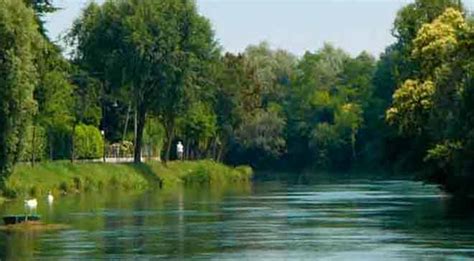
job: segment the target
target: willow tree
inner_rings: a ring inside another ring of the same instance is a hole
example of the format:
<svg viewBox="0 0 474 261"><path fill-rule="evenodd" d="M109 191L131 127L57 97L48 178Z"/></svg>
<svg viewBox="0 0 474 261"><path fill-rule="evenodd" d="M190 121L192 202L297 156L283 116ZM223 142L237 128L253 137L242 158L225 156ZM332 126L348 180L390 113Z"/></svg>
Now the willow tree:
<svg viewBox="0 0 474 261"><path fill-rule="evenodd" d="M81 65L93 75L100 77L116 91L122 93L121 97L127 97L127 103L131 102L135 108L137 121L137 131L135 139L134 161L140 163L143 132L147 115L151 113L160 116L166 129L167 145L165 160L169 158L169 152L174 135L175 118L185 109L186 87L192 86L196 81L201 64L212 57L215 52L215 44L212 31L208 21L198 14L194 1L172 0L168 1L138 0L107 1L102 6L92 3L85 9L81 18L76 21L71 33L72 42L77 48L76 58Z"/></svg>
<svg viewBox="0 0 474 261"><path fill-rule="evenodd" d="M0 164L0 172L2 175L1 186L11 172L12 167L18 159L22 148L24 133L36 108L36 105L33 98L33 93L37 77L34 61L37 44L42 41L41 37L38 31L33 10L27 8L22 0L0 0L0 46Z"/></svg>

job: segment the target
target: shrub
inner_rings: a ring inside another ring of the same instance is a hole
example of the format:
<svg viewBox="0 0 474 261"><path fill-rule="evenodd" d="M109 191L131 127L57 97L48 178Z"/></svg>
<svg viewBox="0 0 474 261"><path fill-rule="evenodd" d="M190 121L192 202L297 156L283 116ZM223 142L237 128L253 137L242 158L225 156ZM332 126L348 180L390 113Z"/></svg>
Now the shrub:
<svg viewBox="0 0 474 261"><path fill-rule="evenodd" d="M245 179L250 179L252 177L253 173L253 171L251 167L249 166L239 166L234 169L240 173L242 178Z"/></svg>
<svg viewBox="0 0 474 261"><path fill-rule="evenodd" d="M104 143L103 138L100 132L96 127L88 125L81 124L76 127L74 138L75 156L80 159L88 159L101 158L103 154L104 147Z"/></svg>

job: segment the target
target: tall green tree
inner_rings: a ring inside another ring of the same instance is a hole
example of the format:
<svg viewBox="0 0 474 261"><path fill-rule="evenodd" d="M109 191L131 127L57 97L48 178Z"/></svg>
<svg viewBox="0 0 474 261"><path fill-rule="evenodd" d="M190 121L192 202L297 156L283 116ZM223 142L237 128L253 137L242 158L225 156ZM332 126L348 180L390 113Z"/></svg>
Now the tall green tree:
<svg viewBox="0 0 474 261"><path fill-rule="evenodd" d="M98 75L115 89L128 94L135 109L137 122L137 134L135 138L135 162L140 162L143 131L148 113L154 113L161 117L167 136L165 160L169 159L169 153L174 135L176 118L184 109L185 105L186 89L196 83L197 73L201 64L210 59L215 49L215 44L209 22L198 14L194 1L147 1L108 1L101 6L92 3L85 10L82 17L76 22L71 34L72 43L77 45L76 60L93 75Z"/></svg>
<svg viewBox="0 0 474 261"><path fill-rule="evenodd" d="M373 80L374 90L370 101L372 109L366 114L368 127L364 132L366 142L363 148L367 153L366 163L379 162L381 166L391 166L393 170L416 171L422 163L423 157L423 148L427 145L425 139L416 139L409 135L399 135L398 131L385 122L385 112L389 107L396 89L402 85L408 79L417 78L422 71L422 67L419 60L412 56L412 51L414 47L413 41L417 36L418 30L426 23L430 23L450 7L459 10L463 10L463 6L460 0L416 0L400 9L395 19L392 33L396 40L395 44L389 45L379 59ZM378 153L371 153L371 151L378 151Z"/></svg>
<svg viewBox="0 0 474 261"><path fill-rule="evenodd" d="M36 104L33 98L33 93L35 85L37 81L37 73L34 62L36 53L41 44L42 39L38 32L33 11L25 6L23 2L19 0L0 0L0 39L2 39L0 43L0 142L0 172L2 176L1 182L2 184L11 172L13 164L18 161L24 141L25 130L31 120L31 117L36 109Z"/></svg>
<svg viewBox="0 0 474 261"><path fill-rule="evenodd" d="M387 112L387 120L392 124L398 127L401 134L413 136L417 139L427 140L427 145L423 147L425 160L434 163L426 167L430 178L454 192L469 195L473 191L470 187L465 185L473 181L471 160L472 150L472 139L471 122L467 116L472 114L472 107L466 104L471 103L472 80L474 28L459 10L452 8L447 8L442 14L431 22L421 26L416 37L413 42L412 58L419 62L421 70L416 78L406 80L400 88L395 91L393 105Z"/></svg>
<svg viewBox="0 0 474 261"><path fill-rule="evenodd" d="M219 161L224 160L235 143L235 133L245 119L245 115L254 108L260 104L259 95L255 92L251 90L255 87L250 84L251 78L245 66L245 57L241 54L235 55L227 52L221 59L216 68L215 77L216 87L213 104L215 112L217 116L217 135L215 143L217 147L216 158Z"/></svg>
<svg viewBox="0 0 474 261"><path fill-rule="evenodd" d="M52 0L23 0L27 7L31 8L35 11L36 17L35 15L35 19L38 25L38 29L41 34L46 38L47 38L46 30L44 24L44 15L51 13L52 13L58 10L58 8L53 5Z"/></svg>

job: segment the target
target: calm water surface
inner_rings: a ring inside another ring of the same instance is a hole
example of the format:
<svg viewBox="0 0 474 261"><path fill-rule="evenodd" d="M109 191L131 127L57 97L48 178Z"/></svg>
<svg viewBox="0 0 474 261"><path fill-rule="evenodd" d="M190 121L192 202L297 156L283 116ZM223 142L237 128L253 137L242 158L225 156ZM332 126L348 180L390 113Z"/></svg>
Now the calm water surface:
<svg viewBox="0 0 474 261"><path fill-rule="evenodd" d="M116 191L111 193L75 195L57 198L52 206L48 206L45 199L41 199L38 211L47 223L60 223L72 225L69 229L54 232L0 233L0 259L76 259L154 259L158 258L237 259L286 259L373 260L408 259L461 260L474 258L474 214L471 207L450 198L440 192L436 187L406 180L380 181L368 179L322 179L309 185L300 185L282 181L262 181L231 188L195 189L179 189L133 194ZM18 201L1 206L0 214L23 213L23 203Z"/></svg>

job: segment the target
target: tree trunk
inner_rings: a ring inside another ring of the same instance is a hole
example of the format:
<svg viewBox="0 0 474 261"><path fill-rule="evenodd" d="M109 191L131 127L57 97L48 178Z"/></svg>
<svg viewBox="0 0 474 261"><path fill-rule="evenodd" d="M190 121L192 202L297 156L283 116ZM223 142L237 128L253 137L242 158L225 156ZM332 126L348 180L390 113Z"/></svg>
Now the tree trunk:
<svg viewBox="0 0 474 261"><path fill-rule="evenodd" d="M166 134L167 142L166 146L165 157L164 161L165 163L169 161L170 157L170 153L172 144L174 137L174 119L169 121L168 122L165 127L166 129Z"/></svg>
<svg viewBox="0 0 474 261"><path fill-rule="evenodd" d="M74 123L73 126L72 130L71 143L71 163L74 163L75 157L75 141L74 143L75 135L76 123Z"/></svg>
<svg viewBox="0 0 474 261"><path fill-rule="evenodd" d="M36 125L34 122L33 126L32 141L31 162L31 166L34 166L35 164L36 156L35 158L36 148Z"/></svg>
<svg viewBox="0 0 474 261"><path fill-rule="evenodd" d="M53 149L54 145L53 147L53 134L52 136L51 131L48 131L49 151L50 159L52 162L54 153Z"/></svg>
<svg viewBox="0 0 474 261"><path fill-rule="evenodd" d="M129 118L131 110L131 103L129 103L127 111L127 114L124 128L122 138L122 142L126 141L125 140L125 138L128 127Z"/></svg>
<svg viewBox="0 0 474 261"><path fill-rule="evenodd" d="M139 108L135 107L134 114L134 134L133 138L134 146L134 148L136 143L137 145L137 130L138 126L137 125L138 109Z"/></svg>
<svg viewBox="0 0 474 261"><path fill-rule="evenodd" d="M21 153L23 149L24 143L25 131L27 127L26 123L23 122L17 126L16 131L18 132L17 137L18 137L18 141L16 142L15 149L12 153L13 157L12 164L11 166L13 166L18 162L20 161ZM6 144L0 144L3 146Z"/></svg>
<svg viewBox="0 0 474 261"><path fill-rule="evenodd" d="M140 163L141 161L141 156L142 142L143 134L146 118L146 111L144 107L142 106L138 106L136 125L136 136L135 140L134 159L134 163Z"/></svg>
<svg viewBox="0 0 474 261"><path fill-rule="evenodd" d="M185 147L186 154L186 160L192 160L190 156L190 146L191 142L189 138L186 142L186 146L185 144L186 148Z"/></svg>
<svg viewBox="0 0 474 261"><path fill-rule="evenodd" d="M209 142L207 142L204 152L205 158L208 159L213 159L213 147L214 141L213 139Z"/></svg>
<svg viewBox="0 0 474 261"><path fill-rule="evenodd" d="M214 137L212 144L211 153L211 158L217 161L217 137Z"/></svg>
<svg viewBox="0 0 474 261"><path fill-rule="evenodd" d="M226 146L225 142L222 142L222 143L219 148L217 154L217 156L216 161L218 162L222 162L222 159L224 155L226 147L225 144Z"/></svg>

